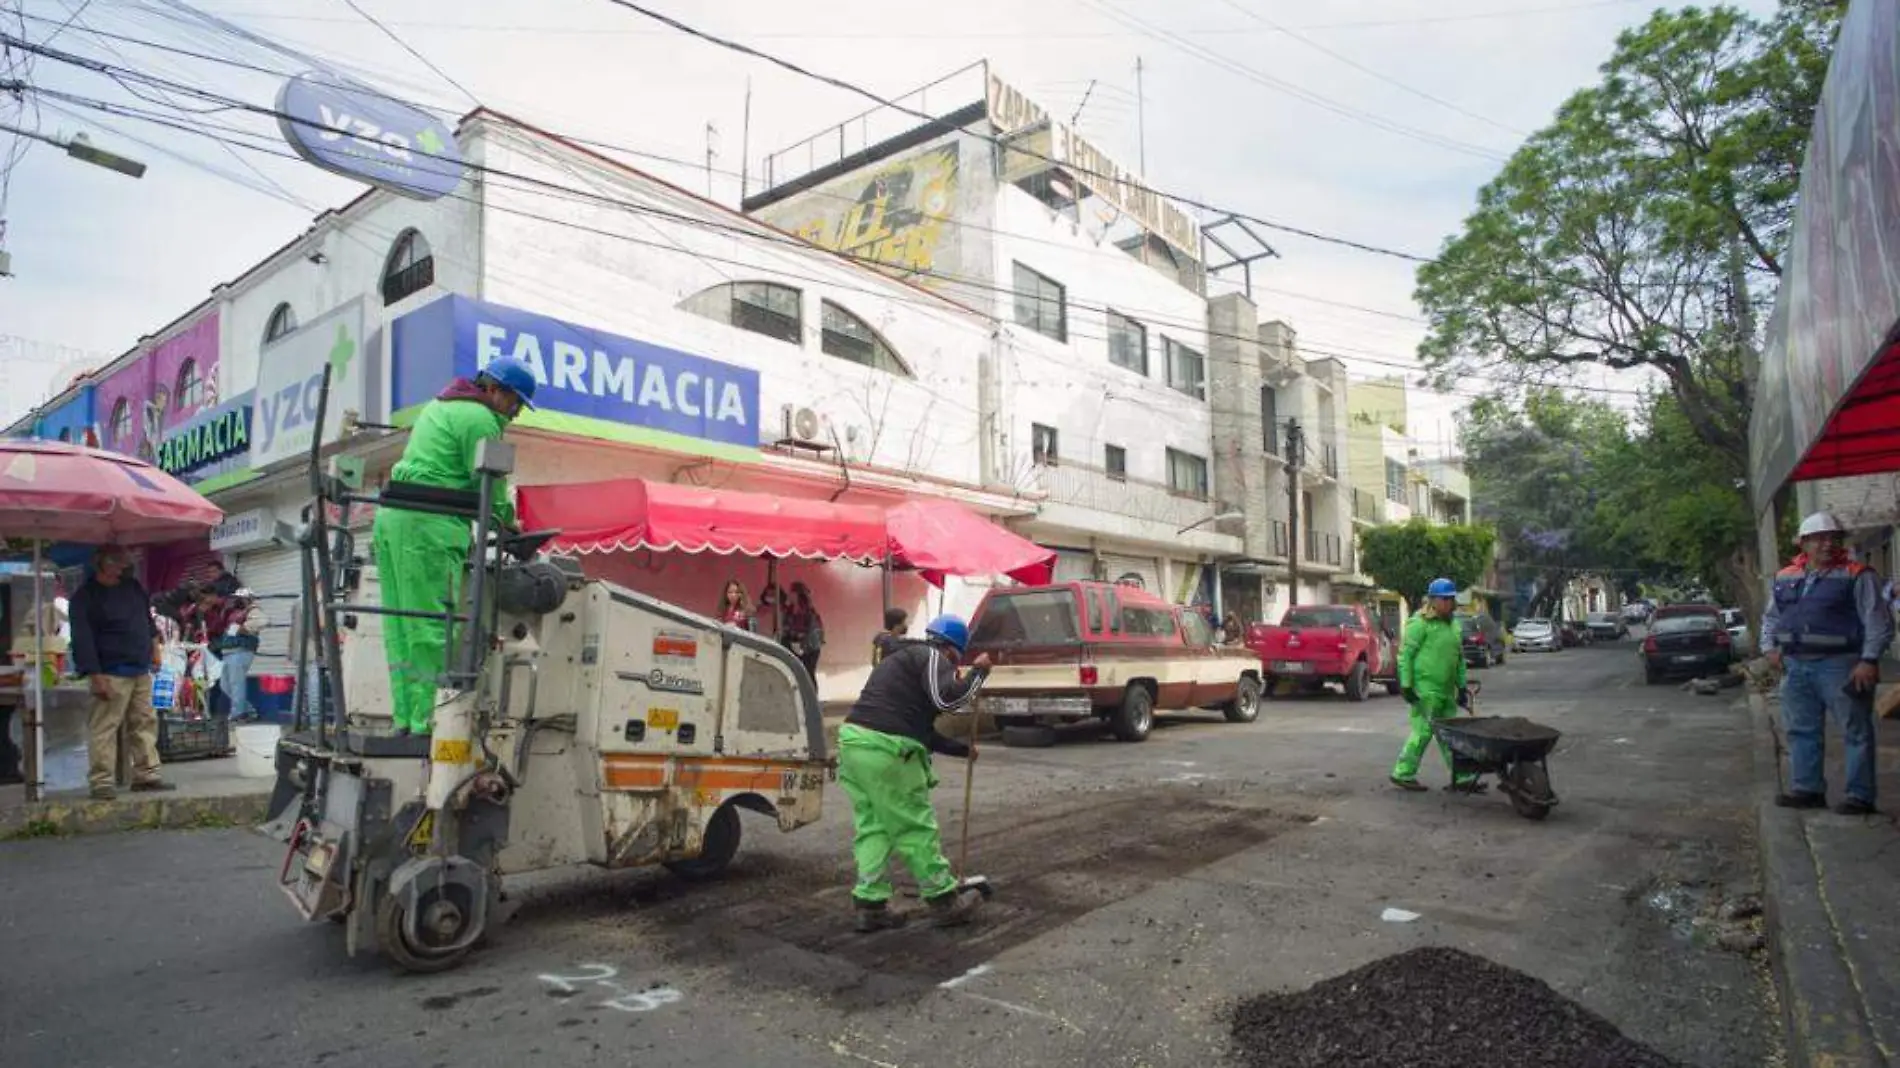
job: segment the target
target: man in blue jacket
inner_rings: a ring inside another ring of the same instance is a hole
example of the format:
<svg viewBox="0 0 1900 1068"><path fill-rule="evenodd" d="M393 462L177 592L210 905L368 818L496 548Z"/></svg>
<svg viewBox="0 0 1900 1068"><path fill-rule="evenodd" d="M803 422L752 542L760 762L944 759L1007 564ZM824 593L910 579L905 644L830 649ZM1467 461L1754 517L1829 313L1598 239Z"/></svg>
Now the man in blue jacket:
<svg viewBox="0 0 1900 1068"><path fill-rule="evenodd" d="M1771 600L1764 614L1760 644L1765 656L1784 673L1781 689L1781 714L1789 748L1790 790L1776 798L1777 805L1790 808L1824 808L1827 804L1824 766L1826 718L1834 719L1842 733L1846 770L1845 798L1834 810L1842 815L1870 815L1876 811L1876 751L1874 741L1873 706L1881 659L1893 637L1893 622L1878 574L1850 557L1844 546L1844 527L1830 512L1818 512L1804 519L1797 536L1802 552L1775 576Z"/></svg>
<svg viewBox="0 0 1900 1068"><path fill-rule="evenodd" d="M157 745L158 723L152 700L152 671L161 658L160 640L152 615L151 598L130 571L130 558L123 548L107 545L96 552L91 575L70 599L71 649L75 673L87 679L93 698L90 715L89 774L91 796L100 801L114 798L120 728L124 727L130 749L133 791L163 791L175 788L160 777Z"/></svg>

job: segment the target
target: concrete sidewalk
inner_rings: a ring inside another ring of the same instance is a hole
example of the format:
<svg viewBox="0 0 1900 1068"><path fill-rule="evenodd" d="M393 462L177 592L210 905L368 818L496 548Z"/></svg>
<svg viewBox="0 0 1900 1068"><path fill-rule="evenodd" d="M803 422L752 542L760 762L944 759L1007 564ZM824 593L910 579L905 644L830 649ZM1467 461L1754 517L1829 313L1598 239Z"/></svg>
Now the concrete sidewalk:
<svg viewBox="0 0 1900 1068"><path fill-rule="evenodd" d="M0 840L130 830L241 825L261 821L273 780L238 776L235 756L166 764L161 773L179 788L166 793L134 793L123 789L114 801L92 801L85 791L58 793L39 803L26 803L24 785L0 786Z"/></svg>
<svg viewBox="0 0 1900 1068"><path fill-rule="evenodd" d="M1900 883L1900 822L1888 813L1900 810L1900 722L1878 722L1881 814L1870 818L1842 817L1826 811L1799 812L1774 807L1773 799L1788 775L1775 695L1750 694L1749 701L1757 736L1757 788L1766 909L1772 956L1785 1019L1790 1063L1796 1068L1885 1068L1900 1058L1900 911L1894 898ZM1843 764L1837 732L1829 727L1827 772L1834 801L1838 801Z"/></svg>

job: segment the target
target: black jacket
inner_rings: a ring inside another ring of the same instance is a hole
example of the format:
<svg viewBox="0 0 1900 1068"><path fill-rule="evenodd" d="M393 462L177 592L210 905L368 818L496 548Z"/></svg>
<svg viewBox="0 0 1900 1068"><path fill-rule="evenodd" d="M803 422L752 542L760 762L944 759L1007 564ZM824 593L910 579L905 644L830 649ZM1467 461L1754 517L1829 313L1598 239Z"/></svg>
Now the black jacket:
<svg viewBox="0 0 1900 1068"><path fill-rule="evenodd" d="M89 578L76 592L69 603L73 665L77 675L93 675L141 667L149 672L157 631L151 617L151 598L138 581L127 575L111 588Z"/></svg>
<svg viewBox="0 0 1900 1068"><path fill-rule="evenodd" d="M980 689L988 669L976 669L960 680L952 657L935 643L924 641L903 641L877 664L845 722L887 734L909 737L946 756L967 757L968 744L937 733L933 726L939 713L964 711Z"/></svg>

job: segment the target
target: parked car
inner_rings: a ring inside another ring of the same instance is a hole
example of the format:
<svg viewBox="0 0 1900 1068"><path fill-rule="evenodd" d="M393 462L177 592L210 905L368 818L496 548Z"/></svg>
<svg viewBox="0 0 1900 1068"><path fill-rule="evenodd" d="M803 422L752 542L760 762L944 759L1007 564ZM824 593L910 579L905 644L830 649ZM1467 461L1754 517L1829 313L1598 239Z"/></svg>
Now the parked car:
<svg viewBox="0 0 1900 1068"><path fill-rule="evenodd" d="M1555 652L1562 648L1562 640L1557 628L1550 620L1541 618L1528 618L1519 621L1512 633L1512 648L1516 653L1540 651Z"/></svg>
<svg viewBox="0 0 1900 1068"><path fill-rule="evenodd" d="M1732 640L1717 609L1712 606L1682 606L1689 610L1670 612L1659 611L1642 645L1642 655L1646 683L1655 684L1671 677L1696 676L1727 670L1733 659Z"/></svg>
<svg viewBox="0 0 1900 1068"><path fill-rule="evenodd" d="M1260 657L1265 672L1266 690L1271 696L1280 684L1290 682L1306 692L1318 692L1327 683L1340 683L1349 701L1364 701L1375 683L1382 684L1389 694L1398 694L1395 643L1369 609L1360 605L1289 606L1277 625L1256 624L1248 629L1246 645Z"/></svg>
<svg viewBox="0 0 1900 1068"><path fill-rule="evenodd" d="M1734 654L1738 656L1752 655L1754 645L1750 628L1745 614L1741 609L1727 608L1720 611L1721 621L1730 637Z"/></svg>
<svg viewBox="0 0 1900 1068"><path fill-rule="evenodd" d="M979 698L979 707L1004 728L1006 744L1053 742L1055 724L1091 719L1104 719L1122 741L1144 741L1152 727L1156 710L1217 709L1231 722L1246 723L1257 718L1263 683L1260 659L1250 650L1222 645L1204 617L1135 587L1094 582L990 590L973 615L968 656L988 653L994 665Z"/></svg>
<svg viewBox="0 0 1900 1068"><path fill-rule="evenodd" d="M1486 612L1459 612L1455 618L1462 631L1464 656L1469 665L1482 668L1504 663L1507 651L1505 638L1502 627Z"/></svg>
<svg viewBox="0 0 1900 1068"><path fill-rule="evenodd" d="M1622 617L1626 623L1642 623L1647 622L1653 610L1653 606L1646 601L1639 600L1628 603L1622 608Z"/></svg>
<svg viewBox="0 0 1900 1068"><path fill-rule="evenodd" d="M1627 637L1629 633L1628 625L1618 613L1604 612L1598 612L1587 615L1586 626L1593 640L1604 641L1617 641Z"/></svg>

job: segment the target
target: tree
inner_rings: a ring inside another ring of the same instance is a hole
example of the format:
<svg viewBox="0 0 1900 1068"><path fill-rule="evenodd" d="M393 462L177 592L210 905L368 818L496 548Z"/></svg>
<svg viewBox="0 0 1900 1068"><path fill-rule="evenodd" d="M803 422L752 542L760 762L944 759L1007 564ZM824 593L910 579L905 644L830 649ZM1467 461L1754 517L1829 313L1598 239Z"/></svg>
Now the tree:
<svg viewBox="0 0 1900 1068"><path fill-rule="evenodd" d="M1382 587L1398 593L1414 605L1422 603L1427 585L1436 578L1449 578L1462 590L1478 584L1491 561L1496 541L1492 529L1476 526L1434 524L1422 518L1415 518L1406 523L1372 528L1361 533L1361 567Z"/></svg>
<svg viewBox="0 0 1900 1068"><path fill-rule="evenodd" d="M1727 6L1661 11L1620 37L1598 85L1571 96L1548 127L1531 136L1480 194L1477 208L1435 261L1420 268L1416 296L1432 325L1419 353L1441 385L1480 369L1523 386L1557 381L1582 366L1646 371L1667 389L1676 423L1704 451L1696 463L1712 480L1703 495L1730 494L1745 502L1753 358L1787 245L1801 161L1844 0L1784 0L1776 18L1765 23ZM1762 566L1750 537L1742 537L1735 563L1750 577L1737 592L1756 606Z"/></svg>

